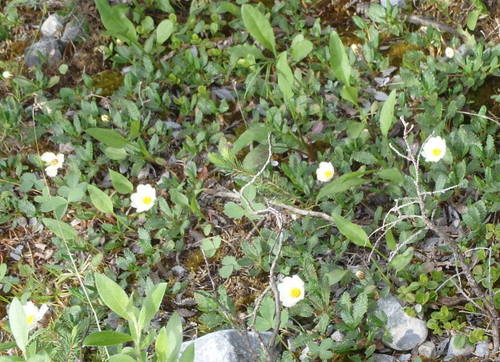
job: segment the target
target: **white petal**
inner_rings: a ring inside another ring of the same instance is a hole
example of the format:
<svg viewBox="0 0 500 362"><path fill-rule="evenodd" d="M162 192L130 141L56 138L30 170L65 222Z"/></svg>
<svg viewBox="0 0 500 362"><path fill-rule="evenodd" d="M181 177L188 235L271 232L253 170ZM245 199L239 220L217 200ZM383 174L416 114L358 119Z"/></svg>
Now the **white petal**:
<svg viewBox="0 0 500 362"><path fill-rule="evenodd" d="M57 158L58 162L57 166L60 167L62 167L64 162L65 157L64 154L59 153L58 155L57 153Z"/></svg>
<svg viewBox="0 0 500 362"><path fill-rule="evenodd" d="M42 154L40 158L41 158L41 160L47 163L49 163L58 157L52 152L46 152Z"/></svg>
<svg viewBox="0 0 500 362"><path fill-rule="evenodd" d="M58 167L56 166L48 166L50 167L46 167L45 171L47 175L47 176L51 177L55 177L57 175L58 171Z"/></svg>

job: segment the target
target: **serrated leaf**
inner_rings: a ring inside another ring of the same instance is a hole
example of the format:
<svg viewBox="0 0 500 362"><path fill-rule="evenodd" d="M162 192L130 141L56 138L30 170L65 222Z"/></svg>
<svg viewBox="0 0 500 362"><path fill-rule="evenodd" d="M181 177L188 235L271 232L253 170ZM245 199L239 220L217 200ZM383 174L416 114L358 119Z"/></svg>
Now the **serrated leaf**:
<svg viewBox="0 0 500 362"><path fill-rule="evenodd" d="M132 341L134 339L130 335L123 333L116 332L112 331L102 331L100 332L96 332L89 335L84 339L83 344L85 346L108 346Z"/></svg>
<svg viewBox="0 0 500 362"><path fill-rule="evenodd" d="M380 126L381 132L384 137L387 137L389 131L393 124L394 120L394 109L396 101L396 90L392 90L387 99L384 103L381 110L380 115Z"/></svg>
<svg viewBox="0 0 500 362"><path fill-rule="evenodd" d="M357 296L357 297L352 309L352 316L356 323L356 325L359 325L363 317L366 313L368 308L368 297L366 293L362 293Z"/></svg>
<svg viewBox="0 0 500 362"><path fill-rule="evenodd" d="M113 204L111 198L104 192L95 186L88 184L87 187L92 204L100 211L106 213L113 214Z"/></svg>
<svg viewBox="0 0 500 362"><path fill-rule="evenodd" d="M129 144L129 141L122 136L121 134L116 131L111 129L99 128L88 128L85 132L94 138L108 146L116 148L122 148Z"/></svg>
<svg viewBox="0 0 500 362"><path fill-rule="evenodd" d="M269 50L276 54L275 43L275 38L273 30L270 23L267 19L259 10L252 6L248 4L244 4L241 8L241 13L244 24L247 30L252 36L256 40L262 45Z"/></svg>
<svg viewBox="0 0 500 362"><path fill-rule="evenodd" d="M360 226L353 223L348 220L337 214L332 214L332 218L335 225L338 229L342 235L343 235L355 244L359 246L366 247L371 247L371 244L366 233Z"/></svg>
<svg viewBox="0 0 500 362"><path fill-rule="evenodd" d="M133 189L133 185L126 177L121 174L110 169L109 168L109 173L111 180L113 186L116 191L122 194L128 194L132 193Z"/></svg>
<svg viewBox="0 0 500 362"><path fill-rule="evenodd" d="M49 230L53 232L57 236L66 240L71 240L76 238L77 234L75 230L69 225L61 221L47 218L43 218L42 221Z"/></svg>

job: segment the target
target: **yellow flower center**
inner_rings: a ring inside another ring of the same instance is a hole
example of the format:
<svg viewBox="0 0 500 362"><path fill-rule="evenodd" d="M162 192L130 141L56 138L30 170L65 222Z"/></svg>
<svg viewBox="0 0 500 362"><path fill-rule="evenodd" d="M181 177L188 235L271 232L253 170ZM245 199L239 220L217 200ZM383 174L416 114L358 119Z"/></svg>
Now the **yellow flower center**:
<svg viewBox="0 0 500 362"><path fill-rule="evenodd" d="M147 205L151 204L153 200L152 197L148 196L145 196L142 201L143 201L143 204Z"/></svg>
<svg viewBox="0 0 500 362"><path fill-rule="evenodd" d="M28 325L32 325L34 323L35 319L35 315L27 315L26 318L26 322Z"/></svg>
<svg viewBox="0 0 500 362"><path fill-rule="evenodd" d="M433 148L431 152L432 154L432 155L437 157L441 155L442 151L440 148L434 148L434 150Z"/></svg>
<svg viewBox="0 0 500 362"><path fill-rule="evenodd" d="M301 296L301 292L302 293L300 288L292 288L290 291L290 296L294 298L297 298Z"/></svg>
<svg viewBox="0 0 500 362"><path fill-rule="evenodd" d="M323 171L325 172L323 173L325 178L331 178L333 175L333 171L329 170L325 170L327 171Z"/></svg>
<svg viewBox="0 0 500 362"><path fill-rule="evenodd" d="M48 162L48 165L53 166L59 165L58 164L58 160L56 159L51 160L53 161Z"/></svg>

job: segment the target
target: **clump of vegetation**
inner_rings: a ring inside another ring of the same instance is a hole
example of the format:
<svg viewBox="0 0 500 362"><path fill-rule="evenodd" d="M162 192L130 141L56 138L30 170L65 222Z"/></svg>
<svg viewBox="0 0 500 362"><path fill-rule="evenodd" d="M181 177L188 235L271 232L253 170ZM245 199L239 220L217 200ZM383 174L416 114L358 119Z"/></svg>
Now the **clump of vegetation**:
<svg viewBox="0 0 500 362"><path fill-rule="evenodd" d="M301 355L324 361L343 357L365 362L383 347L386 316L377 308L377 300L392 294L405 303L407 313L425 320L434 338L459 335L458 344L492 341L491 356L499 352L500 265L497 136L499 120L497 112L500 46L488 31L489 8L477 0L459 23L444 24L459 15L428 0L418 9L369 4L364 11L350 17L348 29L338 28L315 1L258 2L238 1L149 1L112 5L106 0L95 0L95 8L74 4L42 10L30 2L10 1L0 14L0 44L8 50L0 55L0 203L2 330L0 360L57 361L191 361L196 353L192 345L180 353L182 339L229 327L271 333L262 358L291 362ZM39 22L49 12L86 17L86 36L67 47L61 65L23 68L19 46L34 34L22 32L34 16ZM429 22L417 13L432 8L439 20ZM333 331L340 331L342 339L332 339Z"/></svg>

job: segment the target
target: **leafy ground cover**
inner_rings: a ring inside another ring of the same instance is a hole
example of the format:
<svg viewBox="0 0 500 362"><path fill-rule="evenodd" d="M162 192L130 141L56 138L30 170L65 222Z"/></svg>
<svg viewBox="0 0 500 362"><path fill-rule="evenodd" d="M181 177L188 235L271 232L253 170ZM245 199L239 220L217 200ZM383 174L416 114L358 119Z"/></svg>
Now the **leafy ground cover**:
<svg viewBox="0 0 500 362"><path fill-rule="evenodd" d="M0 196L1 351L11 360L95 361L176 360L181 341L228 327L271 332L278 355L269 350L264 358L291 362L306 352L312 360L369 360L375 352L386 350L385 316L377 310L377 300L391 294L404 302L408 314L425 320L435 342L456 334L459 346L488 340L492 359L499 354L499 167L498 163L499 81L498 7L495 3L425 0L402 8L362 2L297 1L275 2L181 1L151 0L110 6L107 0L77 3L7 1L0 15ZM26 46L39 36L38 26L51 13L83 20L83 36L65 46L61 61L27 68L22 61ZM333 331L342 331L342 341L330 338ZM181 359L192 359L189 348Z"/></svg>

